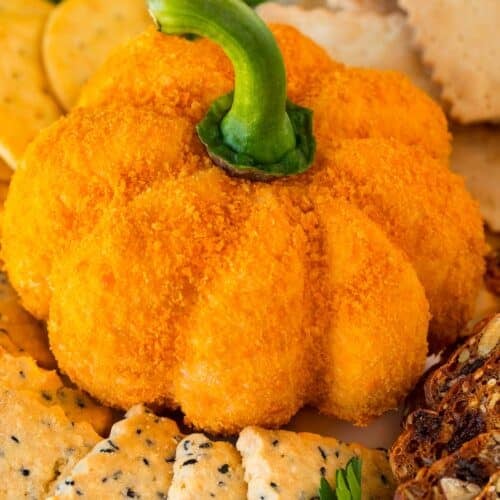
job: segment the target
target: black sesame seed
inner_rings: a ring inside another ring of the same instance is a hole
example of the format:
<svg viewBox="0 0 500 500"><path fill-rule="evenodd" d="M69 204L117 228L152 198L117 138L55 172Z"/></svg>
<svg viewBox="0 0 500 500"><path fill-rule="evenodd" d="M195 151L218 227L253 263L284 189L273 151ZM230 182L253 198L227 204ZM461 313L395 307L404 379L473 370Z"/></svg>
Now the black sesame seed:
<svg viewBox="0 0 500 500"><path fill-rule="evenodd" d="M325 467L321 467L320 469L320 473L323 478L326 474L326 469Z"/></svg>
<svg viewBox="0 0 500 500"><path fill-rule="evenodd" d="M23 370L20 370L19 373L20 377L24 379L26 378L26 376Z"/></svg>
<svg viewBox="0 0 500 500"><path fill-rule="evenodd" d="M227 464L223 464L222 466L218 468L218 471L222 474L226 474L229 470L229 465Z"/></svg>
<svg viewBox="0 0 500 500"><path fill-rule="evenodd" d="M335 450L335 454L336 458L339 458L340 454L341 453L337 450L336 452Z"/></svg>
<svg viewBox="0 0 500 500"><path fill-rule="evenodd" d="M143 458L142 460L145 465L148 466L149 466L149 462L147 458Z"/></svg>
<svg viewBox="0 0 500 500"><path fill-rule="evenodd" d="M74 480L67 479L66 481L65 479L65 484L69 486L74 486L75 483Z"/></svg>
<svg viewBox="0 0 500 500"><path fill-rule="evenodd" d="M153 447L154 443L151 439L147 438L146 437L145 441L147 445L151 447L152 445Z"/></svg>
<svg viewBox="0 0 500 500"><path fill-rule="evenodd" d="M193 465L197 463L197 460L195 459L188 459L190 460L186 460L182 465L182 466Z"/></svg>
<svg viewBox="0 0 500 500"><path fill-rule="evenodd" d="M119 450L119 448L113 441L109 440L108 441L109 445L116 450Z"/></svg>
<svg viewBox="0 0 500 500"><path fill-rule="evenodd" d="M380 477L381 480L384 485L387 485L388 484L388 480L386 476L383 474L381 474Z"/></svg>
<svg viewBox="0 0 500 500"><path fill-rule="evenodd" d="M186 452L187 451L190 445L190 440L185 440L183 443L183 448Z"/></svg>
<svg viewBox="0 0 500 500"><path fill-rule="evenodd" d="M44 400L45 399L47 401L52 401L52 399L53 399L51 394L47 392L43 391L42 390L41 394Z"/></svg>
<svg viewBox="0 0 500 500"><path fill-rule="evenodd" d="M225 486L225 482L223 481L219 481L218 483L218 487L222 487Z"/></svg>
<svg viewBox="0 0 500 500"><path fill-rule="evenodd" d="M136 434L139 435L142 433L142 429L138 428L136 430Z"/></svg>
<svg viewBox="0 0 500 500"><path fill-rule="evenodd" d="M272 482L270 482L270 485L273 489L277 489L278 485L276 483Z"/></svg>
<svg viewBox="0 0 500 500"><path fill-rule="evenodd" d="M12 435L11 438L11 440L18 444L19 444L20 441L19 440L15 435Z"/></svg>
<svg viewBox="0 0 500 500"><path fill-rule="evenodd" d="M272 445L275 447L279 444L279 440L277 439L276 439L272 441Z"/></svg>
<svg viewBox="0 0 500 500"><path fill-rule="evenodd" d="M77 406L80 408L85 408L85 403L81 398L77 398L76 401Z"/></svg>
<svg viewBox="0 0 500 500"><path fill-rule="evenodd" d="M123 474L121 470L118 470L114 472L111 477L112 477L113 480L118 480L122 475Z"/></svg>
<svg viewBox="0 0 500 500"><path fill-rule="evenodd" d="M318 449L324 461L325 459L326 461L327 456L326 452L323 450L321 446L318 446Z"/></svg>
<svg viewBox="0 0 500 500"><path fill-rule="evenodd" d="M200 444L199 447L200 448L204 449L209 448L213 447L212 446L212 443L208 442L207 442Z"/></svg>
<svg viewBox="0 0 500 500"><path fill-rule="evenodd" d="M30 470L25 468L21 468L20 471L23 476L28 477L30 474Z"/></svg>
<svg viewBox="0 0 500 500"><path fill-rule="evenodd" d="M76 492L77 495L79 496L83 496L83 492L77 489Z"/></svg>
<svg viewBox="0 0 500 500"><path fill-rule="evenodd" d="M126 496L130 498L135 498L136 496L136 494L134 490L130 488L127 488L126 492Z"/></svg>

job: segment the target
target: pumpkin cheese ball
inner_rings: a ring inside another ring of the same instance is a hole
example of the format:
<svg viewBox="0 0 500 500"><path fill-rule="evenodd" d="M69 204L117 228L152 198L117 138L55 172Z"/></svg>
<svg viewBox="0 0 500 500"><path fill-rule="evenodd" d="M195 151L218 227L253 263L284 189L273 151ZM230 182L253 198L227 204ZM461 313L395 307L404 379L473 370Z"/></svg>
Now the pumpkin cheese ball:
<svg viewBox="0 0 500 500"><path fill-rule="evenodd" d="M3 249L7 270L26 307L37 317L48 320L50 343L61 369L82 388L109 405L126 409L136 403L182 409L189 424L216 433L234 434L247 425L282 426L306 403L325 413L361 424L399 404L420 376L428 349L427 334L430 322L429 346L435 351L452 342L470 316L483 268L484 239L479 211L459 179L448 170L449 139L444 116L437 105L398 73L345 68L292 28L276 25L269 30L240 0L151 0L148 5L162 33L147 31L113 55L83 90L79 106L37 137L14 176L6 206ZM171 36L189 33L213 39Z"/></svg>

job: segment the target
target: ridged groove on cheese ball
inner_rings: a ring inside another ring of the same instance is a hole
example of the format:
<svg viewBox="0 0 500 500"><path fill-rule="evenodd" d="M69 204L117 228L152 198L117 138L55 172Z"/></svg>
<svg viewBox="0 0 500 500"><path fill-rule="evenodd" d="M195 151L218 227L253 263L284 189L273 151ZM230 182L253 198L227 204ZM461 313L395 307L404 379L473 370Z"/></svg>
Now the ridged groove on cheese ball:
<svg viewBox="0 0 500 500"><path fill-rule="evenodd" d="M324 167L313 173L311 192L328 188L332 196L349 201L359 208L382 228L390 240L408 255L426 292L430 304L432 316L429 341L431 350L437 352L454 341L464 325L471 317L477 292L479 288L484 270L483 256L486 251L482 228L483 224L478 205L467 192L462 178L450 172L448 168L421 148L407 146L390 139L335 140L321 150L318 162Z"/></svg>
<svg viewBox="0 0 500 500"><path fill-rule="evenodd" d="M48 282L53 263L66 253L72 243L87 234L99 220L108 205L117 197L128 199L145 189L155 180L178 176L184 168L189 171L190 158L202 153L202 149L192 145L195 134L190 123L181 117L174 120L162 117L151 111L122 105L75 111L42 132L32 144L12 181L7 201L3 230L2 254L8 268L9 277L22 299L24 306L39 319L47 319L51 294ZM196 161L196 167L200 168L201 161Z"/></svg>
<svg viewBox="0 0 500 500"><path fill-rule="evenodd" d="M216 168L193 176L165 182L156 188L151 188L130 202L123 201L108 210L94 230L58 262L53 274L53 295L51 304L49 328L51 346L62 369L79 385L106 403L124 408L139 402L162 405L174 403L172 384L175 379L175 368L181 353L176 350L177 339L189 325L190 313L200 291L217 270L220 257L240 238L240 222L248 216L250 200L247 190L229 179Z"/></svg>
<svg viewBox="0 0 500 500"><path fill-rule="evenodd" d="M429 314L425 293L410 262L388 239L378 226L352 206L343 202L332 202L330 196L318 194L315 200L315 210L324 226L326 255L329 267L325 277L330 290L330 323L321 341L325 355L319 394L315 403L321 412L365 425L381 405L388 409L397 407L401 400L416 382L424 366L427 350L426 334Z"/></svg>

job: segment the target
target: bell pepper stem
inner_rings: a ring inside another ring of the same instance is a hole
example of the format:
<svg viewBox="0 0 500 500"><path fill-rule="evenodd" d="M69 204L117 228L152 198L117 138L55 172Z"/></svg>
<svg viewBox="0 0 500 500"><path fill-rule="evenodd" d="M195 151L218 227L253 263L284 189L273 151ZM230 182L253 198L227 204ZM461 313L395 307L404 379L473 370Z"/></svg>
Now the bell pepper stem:
<svg viewBox="0 0 500 500"><path fill-rule="evenodd" d="M233 64L235 75L235 87L232 95L219 104L216 117L212 112L212 121L200 123L198 133L210 152L217 156L218 152L210 151L212 144L207 144L214 133L207 131L209 127L218 126L221 144L211 149L229 151L229 163L242 163L251 168L272 165L274 169L283 158L292 156L297 157L297 132L287 110L286 75L283 59L272 33L257 15L242 0L148 0L149 9L160 30L167 34L193 34L206 37L220 45Z"/></svg>

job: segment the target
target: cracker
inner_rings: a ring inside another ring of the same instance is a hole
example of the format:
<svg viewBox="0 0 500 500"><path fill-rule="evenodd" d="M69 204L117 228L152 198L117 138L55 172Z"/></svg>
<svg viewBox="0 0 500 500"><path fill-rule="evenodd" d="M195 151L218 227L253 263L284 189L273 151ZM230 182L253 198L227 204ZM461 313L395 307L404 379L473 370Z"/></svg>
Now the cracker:
<svg viewBox="0 0 500 500"><path fill-rule="evenodd" d="M56 372L42 369L30 358L21 356L15 357L5 352L0 352L0 388L7 389L31 391L40 403L48 406L59 405L64 411L71 422L89 422L99 434L105 435L111 426L113 416L111 410L95 403L90 397L78 390L65 387L62 381Z"/></svg>
<svg viewBox="0 0 500 500"><path fill-rule="evenodd" d="M500 2L496 0L435 0L431 1L413 0L400 0L400 5L408 12L410 25L414 28L416 44L422 49L423 59L433 68L433 78L443 86L442 98L450 104L450 115L461 123L470 123L480 121L500 121L500 46L498 35L500 15Z"/></svg>
<svg viewBox="0 0 500 500"><path fill-rule="evenodd" d="M0 61L0 155L11 168L15 169L30 141L34 138L38 131L57 119L60 114L59 107L48 92L48 86L42 65L40 49L43 28L51 8L50 4L40 0L40 4L46 6L39 11L30 13L28 7L23 9L24 0L12 0L12 8L0 10L0 46L2 50Z"/></svg>
<svg viewBox="0 0 500 500"><path fill-rule="evenodd" d="M394 484L386 452L377 450L371 450L355 444L349 445L330 438L308 433L298 433L287 431L270 431L255 427L248 427L242 431L236 445L242 455L245 478L248 484L248 499L253 500L263 499L268 500L283 498L317 498L321 477L325 476L333 487L335 483L335 471L339 468L343 468L354 455L360 456L362 460L362 484L363 498L391 499L394 491Z"/></svg>
<svg viewBox="0 0 500 500"><path fill-rule="evenodd" d="M45 406L30 392L0 389L0 478L0 498L8 499L29 498L35 499L44 498L57 476L70 468L95 445L99 437L88 423L72 424L59 406Z"/></svg>
<svg viewBox="0 0 500 500"><path fill-rule="evenodd" d="M322 8L307 10L294 6L286 6L273 3L265 3L258 8L258 12L265 21L283 23L292 25L321 45L332 58L351 66L396 70L405 73L415 84L434 97L439 96L439 89L431 80L412 45L412 38L404 14L397 12L387 15L371 11L341 10L334 13Z"/></svg>
<svg viewBox="0 0 500 500"><path fill-rule="evenodd" d="M0 342L8 352L14 355L30 355L42 366L48 369L52 369L56 367L56 362L49 348L48 342L47 333L43 325L30 316L22 307L16 293L9 283L6 274L0 271ZM10 342L5 341L7 336Z"/></svg>
<svg viewBox="0 0 500 500"><path fill-rule="evenodd" d="M153 24L148 14L144 0L124 0L117 2L106 0L66 0L54 10L49 19L43 41L43 50L44 62L52 89L62 106L68 110L74 105L83 85L104 61L113 49Z"/></svg>
<svg viewBox="0 0 500 500"><path fill-rule="evenodd" d="M103 440L66 475L59 480L55 489L55 498L60 499L81 496L88 498L167 498L171 480L176 447L182 437L174 421L164 418L158 417L141 405L137 405L127 412L125 419L113 425L109 439Z"/></svg>
<svg viewBox="0 0 500 500"><path fill-rule="evenodd" d="M227 442L215 442L210 440L202 434L191 434L184 438L177 447L173 481L169 494L170 498L178 500L191 500L216 498L231 500L246 499L247 488L243 476L241 457L233 445Z"/></svg>
<svg viewBox="0 0 500 500"><path fill-rule="evenodd" d="M337 10L343 10L360 11L369 10L381 13L389 13L398 10L397 0L326 0L326 4L332 9Z"/></svg>
<svg viewBox="0 0 500 500"><path fill-rule="evenodd" d="M489 227L494 231L500 231L500 127L476 126L472 127L454 127L453 132L453 145L451 159L451 168L460 175L464 176L467 187L473 196L479 201L482 214Z"/></svg>

